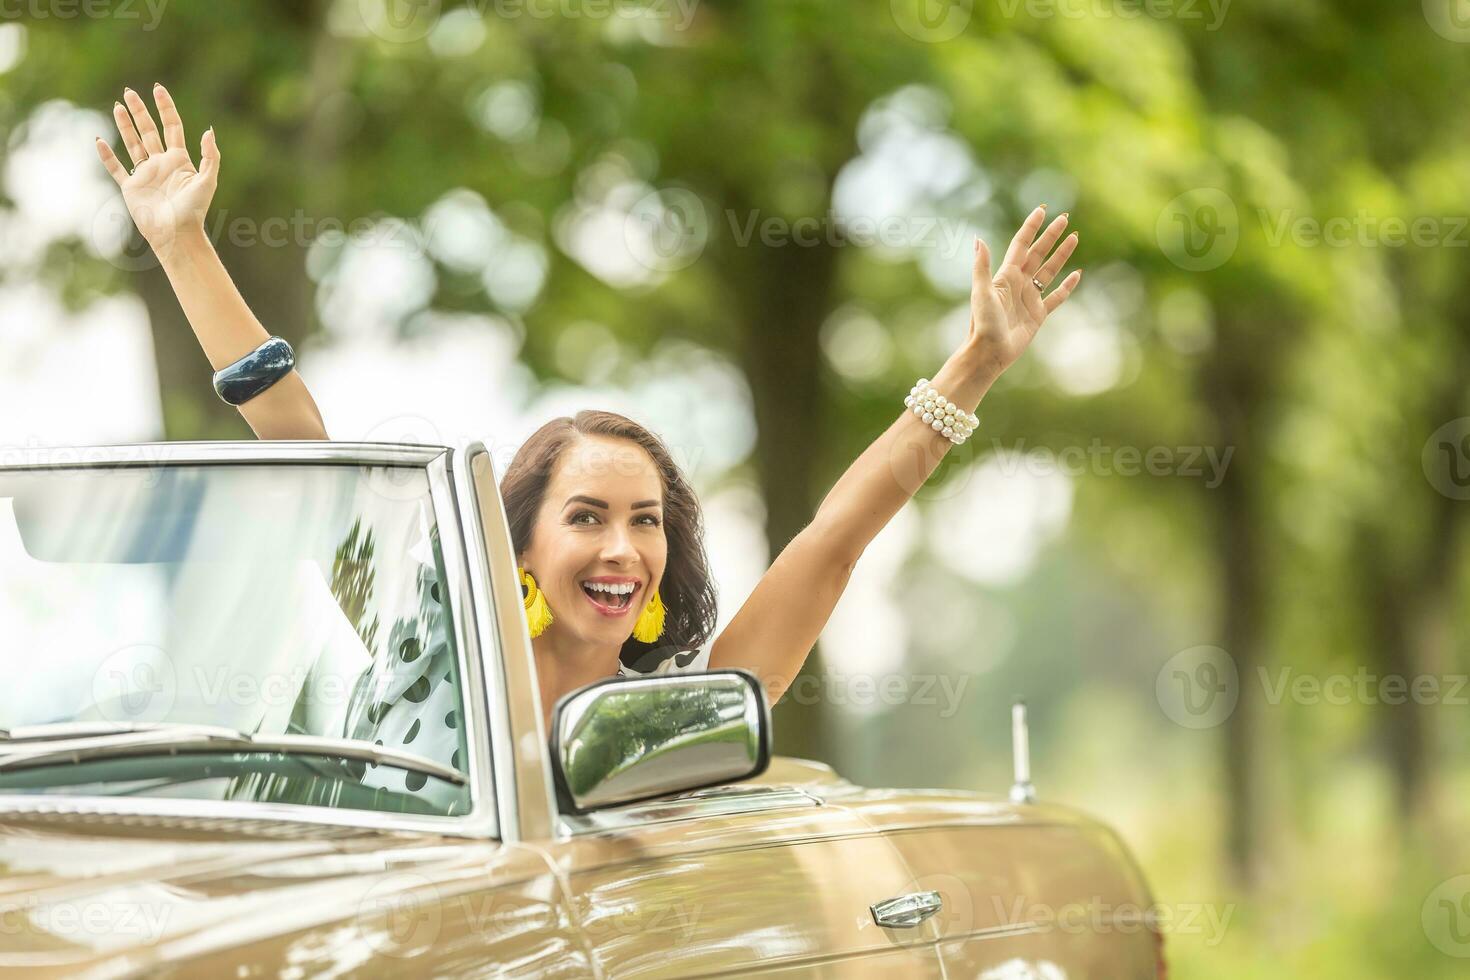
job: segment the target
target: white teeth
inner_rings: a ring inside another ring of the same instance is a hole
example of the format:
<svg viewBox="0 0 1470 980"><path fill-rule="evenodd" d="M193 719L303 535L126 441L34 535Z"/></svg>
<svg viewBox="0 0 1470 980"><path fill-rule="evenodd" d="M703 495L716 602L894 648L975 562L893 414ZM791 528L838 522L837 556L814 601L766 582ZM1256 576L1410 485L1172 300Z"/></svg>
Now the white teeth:
<svg viewBox="0 0 1470 980"><path fill-rule="evenodd" d="M624 595L632 593L637 586L633 583L628 583L619 585L589 582L584 582L584 587L593 590L607 592L613 594Z"/></svg>

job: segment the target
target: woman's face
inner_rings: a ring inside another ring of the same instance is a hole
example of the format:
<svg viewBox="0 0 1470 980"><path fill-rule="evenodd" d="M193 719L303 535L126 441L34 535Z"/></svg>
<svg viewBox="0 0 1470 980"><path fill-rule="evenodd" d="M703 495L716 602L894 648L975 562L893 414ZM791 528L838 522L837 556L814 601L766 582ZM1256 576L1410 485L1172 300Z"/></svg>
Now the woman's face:
<svg viewBox="0 0 1470 980"><path fill-rule="evenodd" d="M638 616L661 581L667 559L662 482L654 461L643 448L627 440L599 437L581 437L566 447L549 484L534 526L530 547L519 559L544 593L555 619L548 629L569 632L586 643L619 646L631 635ZM588 589L593 581L635 588L628 596Z"/></svg>

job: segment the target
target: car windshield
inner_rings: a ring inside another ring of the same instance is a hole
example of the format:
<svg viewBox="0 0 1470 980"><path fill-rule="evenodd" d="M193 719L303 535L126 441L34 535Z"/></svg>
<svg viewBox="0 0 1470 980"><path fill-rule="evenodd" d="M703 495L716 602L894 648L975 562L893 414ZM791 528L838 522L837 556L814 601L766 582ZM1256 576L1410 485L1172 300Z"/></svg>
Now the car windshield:
<svg viewBox="0 0 1470 980"><path fill-rule="evenodd" d="M398 750L461 772L467 772L463 691L427 469L396 465L216 463L0 470L0 726L15 737L0 740L0 759L20 751L26 726L86 724L87 744L119 736L111 727L178 724L221 726L262 740L283 735L345 739ZM462 814L470 808L468 781L452 781L400 756L336 758L326 749L307 754L275 746L244 750L236 747L178 755L98 752L0 773L0 794L60 793L278 802L442 815Z"/></svg>

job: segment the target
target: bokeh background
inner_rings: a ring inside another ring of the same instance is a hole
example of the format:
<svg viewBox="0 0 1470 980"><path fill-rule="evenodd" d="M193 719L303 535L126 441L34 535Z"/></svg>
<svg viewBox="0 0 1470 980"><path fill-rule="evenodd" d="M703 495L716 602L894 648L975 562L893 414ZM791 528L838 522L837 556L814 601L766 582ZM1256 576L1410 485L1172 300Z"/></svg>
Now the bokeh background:
<svg viewBox="0 0 1470 980"><path fill-rule="evenodd" d="M972 236L1000 251L1024 213L1043 201L1081 232L1082 287L980 406L981 425L869 547L798 686L775 711L781 749L824 760L858 783L1004 791L1009 781L1009 702L1027 698L1039 795L1084 808L1115 826L1140 858L1162 910L1176 977L1461 977L1470 971L1470 694L1464 608L1470 479L1470 3L1270 0L474 0L3 0L0 18L0 449L12 461L43 446L253 437L211 390L208 364L92 148L123 88L171 87L194 146L213 124L224 161L209 234L266 328L291 340L333 438L488 443L502 465L542 421L589 406L625 412L663 435L701 493L724 624L846 466L895 419L914 379L933 375L964 334Z"/></svg>

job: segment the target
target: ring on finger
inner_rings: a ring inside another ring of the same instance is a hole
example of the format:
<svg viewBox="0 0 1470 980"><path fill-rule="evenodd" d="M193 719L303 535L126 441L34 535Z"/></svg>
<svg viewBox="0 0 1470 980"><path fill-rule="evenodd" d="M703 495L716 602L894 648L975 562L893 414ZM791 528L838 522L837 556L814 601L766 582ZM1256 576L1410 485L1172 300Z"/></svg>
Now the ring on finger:
<svg viewBox="0 0 1470 980"><path fill-rule="evenodd" d="M1046 285L1041 282L1038 278L1034 277L1031 280L1032 284L1036 287L1038 291L1043 292L1045 291Z"/></svg>

